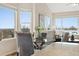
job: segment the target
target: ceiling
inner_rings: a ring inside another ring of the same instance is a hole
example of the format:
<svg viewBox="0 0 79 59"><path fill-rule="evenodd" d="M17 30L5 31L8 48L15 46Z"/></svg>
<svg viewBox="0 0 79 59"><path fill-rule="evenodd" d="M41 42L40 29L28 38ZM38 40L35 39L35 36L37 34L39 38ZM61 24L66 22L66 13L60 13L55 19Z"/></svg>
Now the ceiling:
<svg viewBox="0 0 79 59"><path fill-rule="evenodd" d="M12 6L16 8L21 7L19 8L27 9L31 9L33 4L31 3L7 3L7 4Z"/></svg>
<svg viewBox="0 0 79 59"><path fill-rule="evenodd" d="M75 3L47 3L48 8L54 13L60 12L64 12L73 11L79 11L79 7L78 3L74 4Z"/></svg>
<svg viewBox="0 0 79 59"><path fill-rule="evenodd" d="M46 4L50 10L54 13L62 12L75 11L79 11L79 5L78 5L77 6L72 4L77 4L79 3L46 3ZM32 8L33 4L31 3L20 3L20 5L19 3L20 7L24 8L28 8L28 9ZM15 6L16 8L18 4L16 3L12 4L9 4Z"/></svg>

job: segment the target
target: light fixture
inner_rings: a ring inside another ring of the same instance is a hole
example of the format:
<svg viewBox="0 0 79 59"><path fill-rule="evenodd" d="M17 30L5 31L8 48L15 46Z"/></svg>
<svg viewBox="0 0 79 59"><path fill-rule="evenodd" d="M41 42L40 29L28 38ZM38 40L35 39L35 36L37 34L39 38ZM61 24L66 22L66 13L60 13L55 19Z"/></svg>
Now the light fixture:
<svg viewBox="0 0 79 59"><path fill-rule="evenodd" d="M79 6L79 3L72 3L72 6Z"/></svg>
<svg viewBox="0 0 79 59"><path fill-rule="evenodd" d="M79 3L69 3L66 5L74 7L76 6L79 6Z"/></svg>

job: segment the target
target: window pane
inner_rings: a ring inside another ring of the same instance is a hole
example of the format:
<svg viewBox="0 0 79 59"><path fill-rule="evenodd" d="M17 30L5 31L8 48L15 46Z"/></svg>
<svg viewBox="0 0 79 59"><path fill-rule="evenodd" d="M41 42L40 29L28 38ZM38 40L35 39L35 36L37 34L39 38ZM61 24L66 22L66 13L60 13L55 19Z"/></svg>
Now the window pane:
<svg viewBox="0 0 79 59"><path fill-rule="evenodd" d="M26 11L21 11L20 16L20 18L21 28L27 28L31 30L31 26L32 16L32 12Z"/></svg>
<svg viewBox="0 0 79 59"><path fill-rule="evenodd" d="M56 25L57 29L62 28L65 30L77 30L78 26L78 22L77 24L78 20L78 18L74 17L71 17L67 18L62 18L56 19Z"/></svg>
<svg viewBox="0 0 79 59"><path fill-rule="evenodd" d="M0 39L5 38L14 37L14 17L15 11L12 9L6 7L0 6Z"/></svg>
<svg viewBox="0 0 79 59"><path fill-rule="evenodd" d="M51 24L51 20L49 16L45 16L44 23L45 21L45 27L46 29L50 29Z"/></svg>
<svg viewBox="0 0 79 59"><path fill-rule="evenodd" d="M62 27L62 19L58 18L57 20L56 18L56 27L57 29L61 29Z"/></svg>
<svg viewBox="0 0 79 59"><path fill-rule="evenodd" d="M48 16L40 16L40 26L45 29L48 30L50 29L51 23L51 18Z"/></svg>
<svg viewBox="0 0 79 59"><path fill-rule="evenodd" d="M14 28L14 15L15 11L11 9L6 7L1 7L0 5L0 27L1 29L10 28Z"/></svg>
<svg viewBox="0 0 79 59"><path fill-rule="evenodd" d="M77 18L73 17L69 18L64 18L63 21L63 27L66 28L71 28L72 27L77 28Z"/></svg>

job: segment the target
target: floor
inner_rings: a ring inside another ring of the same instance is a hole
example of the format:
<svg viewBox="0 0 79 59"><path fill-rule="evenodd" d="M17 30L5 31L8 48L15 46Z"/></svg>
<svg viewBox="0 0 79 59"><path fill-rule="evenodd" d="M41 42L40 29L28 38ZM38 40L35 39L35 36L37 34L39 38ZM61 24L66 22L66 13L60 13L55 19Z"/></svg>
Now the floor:
<svg viewBox="0 0 79 59"><path fill-rule="evenodd" d="M46 46L41 50L35 50L33 55L31 56L79 56L79 43L75 43L61 42L56 42L54 43L55 42L51 43L51 44ZM8 55L9 56L17 56L15 52L14 54Z"/></svg>
<svg viewBox="0 0 79 59"><path fill-rule="evenodd" d="M35 53L31 56L79 56L79 43L75 43L61 42L57 42L53 43L44 48L45 49L39 50L35 50Z"/></svg>

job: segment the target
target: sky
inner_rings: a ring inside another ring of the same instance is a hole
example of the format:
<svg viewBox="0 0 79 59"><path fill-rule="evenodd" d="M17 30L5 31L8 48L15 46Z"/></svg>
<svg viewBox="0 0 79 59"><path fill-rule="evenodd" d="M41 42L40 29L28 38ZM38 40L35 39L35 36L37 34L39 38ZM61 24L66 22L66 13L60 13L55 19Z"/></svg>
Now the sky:
<svg viewBox="0 0 79 59"><path fill-rule="evenodd" d="M6 8L0 6L0 28L14 28L14 10L13 10Z"/></svg>
<svg viewBox="0 0 79 59"><path fill-rule="evenodd" d="M0 29L7 28L14 28L15 24L14 25L15 15L15 10L8 8L0 6ZM30 23L31 22L32 14L31 12L22 11L20 14L21 24L25 23L23 22L28 23L26 22Z"/></svg>

